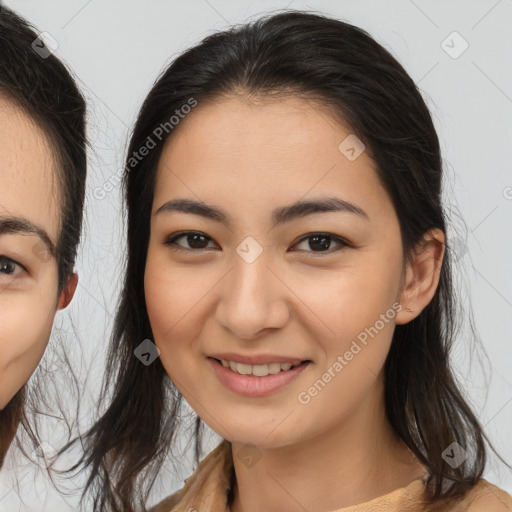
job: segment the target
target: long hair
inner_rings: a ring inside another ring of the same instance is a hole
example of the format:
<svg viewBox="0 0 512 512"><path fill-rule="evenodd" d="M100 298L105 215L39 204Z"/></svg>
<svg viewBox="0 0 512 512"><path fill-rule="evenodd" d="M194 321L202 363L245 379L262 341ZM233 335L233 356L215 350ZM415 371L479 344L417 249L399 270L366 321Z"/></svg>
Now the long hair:
<svg viewBox="0 0 512 512"><path fill-rule="evenodd" d="M108 369L101 402L104 412L92 428L82 437L86 450L83 462L90 470L86 491L94 494L94 511L130 512L142 509L163 461L171 451L180 425L179 415L182 397L158 360L146 367L132 353L144 339L153 339L144 296L144 276L156 171L163 146L174 133L169 121L176 111L187 112L186 105L202 104L235 94L245 96L288 95L319 101L363 142L375 162L380 181L392 199L400 224L404 258L409 258L428 230L438 228L446 233L446 219L441 197L443 171L439 140L428 109L415 83L392 55L363 30L348 23L310 12L286 11L210 35L177 57L157 80L142 105L131 136L123 179L127 216L127 256L125 276L107 362ZM448 357L456 331L455 292L452 286L451 253L448 242L437 290L429 305L409 324L396 326L385 368L385 404L388 420L399 437L429 471L426 493L431 501L460 496L481 478L486 462L485 432L455 381ZM467 459L454 469L443 458L444 451L454 440L467 450ZM143 159L133 157L151 138L153 147ZM200 437L195 434L196 454L200 453Z"/></svg>
<svg viewBox="0 0 512 512"><path fill-rule="evenodd" d="M58 295L61 291L73 269L80 239L85 193L86 169L85 101L70 72L63 63L44 46L35 29L28 22L8 8L0 5L0 95L12 101L27 113L41 129L48 139L57 162L56 178L60 191L60 226L56 249L56 257L58 268ZM0 413L0 466L10 443L20 423L35 448L39 444L37 431L32 424L25 406L28 402L37 409L39 400L44 393L39 388L29 393L25 385ZM36 44L40 54L34 50ZM23 449L22 442L18 446Z"/></svg>

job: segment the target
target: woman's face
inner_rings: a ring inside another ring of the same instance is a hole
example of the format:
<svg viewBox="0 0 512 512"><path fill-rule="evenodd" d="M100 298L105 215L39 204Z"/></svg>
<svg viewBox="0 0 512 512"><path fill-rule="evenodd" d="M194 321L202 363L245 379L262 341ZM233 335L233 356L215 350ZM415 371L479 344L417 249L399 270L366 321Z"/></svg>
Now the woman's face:
<svg viewBox="0 0 512 512"><path fill-rule="evenodd" d="M382 392L381 373L399 314L403 257L399 224L390 198L379 181L372 161L351 133L314 104L295 99L250 104L243 99L233 98L200 105L183 121L165 147L158 166L145 277L145 295L150 322L163 366L180 391L207 424L229 441L260 446L281 446L304 440L341 425L369 394ZM184 201L205 203L188 210ZM316 205L330 199L328 207Z"/></svg>
<svg viewBox="0 0 512 512"><path fill-rule="evenodd" d="M52 247L56 244L59 226L59 210L56 196L55 163L50 147L42 131L23 110L11 101L0 96L0 315L0 409L4 408L10 400L28 380L41 358L48 342L56 310L65 304L58 297L58 272L56 260L52 253Z"/></svg>

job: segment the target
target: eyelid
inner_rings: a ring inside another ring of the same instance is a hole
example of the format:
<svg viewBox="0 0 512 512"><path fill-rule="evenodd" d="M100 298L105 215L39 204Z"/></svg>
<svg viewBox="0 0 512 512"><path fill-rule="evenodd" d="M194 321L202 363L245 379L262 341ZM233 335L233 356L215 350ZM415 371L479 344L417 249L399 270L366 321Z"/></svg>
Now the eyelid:
<svg viewBox="0 0 512 512"><path fill-rule="evenodd" d="M178 245L174 243L177 240L188 235L199 235L204 237L208 239L208 241L213 241L213 239L205 233L198 231L189 230L187 231L179 231L171 235L167 236L163 244L167 246L171 249L177 251L195 252L198 253L208 250L207 248L199 249L191 249L184 247Z"/></svg>
<svg viewBox="0 0 512 512"><path fill-rule="evenodd" d="M308 233L300 238L293 246L297 245L308 239L318 235L323 236L329 237L333 241L338 243L338 246L325 251L300 251L305 252L311 255L316 256L331 254L345 247L353 248L354 246L344 238L329 232L324 232L318 231Z"/></svg>
<svg viewBox="0 0 512 512"><path fill-rule="evenodd" d="M5 259L19 266L24 272L29 273L29 267L32 260L32 256L35 254L33 250L31 252L23 243L19 244L15 234L10 241L11 234L5 234L5 241L4 238L4 234L0 235L0 259ZM23 260L25 264L21 263ZM28 262L29 266L26 265Z"/></svg>
<svg viewBox="0 0 512 512"><path fill-rule="evenodd" d="M303 252L315 255L322 255L331 254L345 247L353 248L355 246L342 237L328 232L314 231L305 234L292 245L293 247L314 236L324 236L328 237L333 241L338 243L338 246L325 251L305 251L301 250L298 252ZM216 243L213 239L204 232L196 231L180 231L168 236L163 243L165 245L173 250L200 253L208 250L212 248L191 249L175 244L176 240L177 240L188 235L194 235L194 234L202 236L210 241Z"/></svg>
<svg viewBox="0 0 512 512"><path fill-rule="evenodd" d="M6 261L15 265L25 272L28 272L27 268L22 264L15 260L7 256L0 254L0 264L2 261ZM11 274L5 274L2 272L0 272L0 275L13 275Z"/></svg>

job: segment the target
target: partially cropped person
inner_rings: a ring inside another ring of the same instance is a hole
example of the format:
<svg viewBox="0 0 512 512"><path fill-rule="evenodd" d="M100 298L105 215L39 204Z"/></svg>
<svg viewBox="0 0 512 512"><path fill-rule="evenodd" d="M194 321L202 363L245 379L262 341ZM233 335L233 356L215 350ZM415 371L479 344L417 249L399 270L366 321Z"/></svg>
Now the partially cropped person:
<svg viewBox="0 0 512 512"><path fill-rule="evenodd" d="M35 444L38 440L25 411L27 383L39 364L49 341L55 314L70 304L79 280L74 267L81 230L86 174L85 102L70 71L52 52L31 25L9 8L0 6L0 466L18 429L24 427Z"/></svg>

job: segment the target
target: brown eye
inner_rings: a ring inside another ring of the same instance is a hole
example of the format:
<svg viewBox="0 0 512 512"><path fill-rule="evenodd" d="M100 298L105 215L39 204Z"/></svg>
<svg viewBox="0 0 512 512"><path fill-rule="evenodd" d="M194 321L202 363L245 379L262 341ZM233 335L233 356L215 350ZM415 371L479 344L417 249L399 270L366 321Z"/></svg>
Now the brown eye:
<svg viewBox="0 0 512 512"><path fill-rule="evenodd" d="M302 238L297 245L297 247L302 244L306 244L306 246L298 250L303 250L307 252L320 253L331 253L344 247L351 246L346 241L335 235L328 233L313 233ZM338 244L337 247L331 248L332 243Z"/></svg>
<svg viewBox="0 0 512 512"><path fill-rule="evenodd" d="M13 275L16 273L17 269L22 269L21 265L18 264L18 263L11 259L4 256L0 256L0 274L9 275Z"/></svg>
<svg viewBox="0 0 512 512"><path fill-rule="evenodd" d="M182 232L171 236L164 242L165 245L170 246L173 250L177 250L200 251L208 248L208 244L211 240L208 236L203 233L197 232ZM184 239L186 245L181 244L177 241L182 239Z"/></svg>

